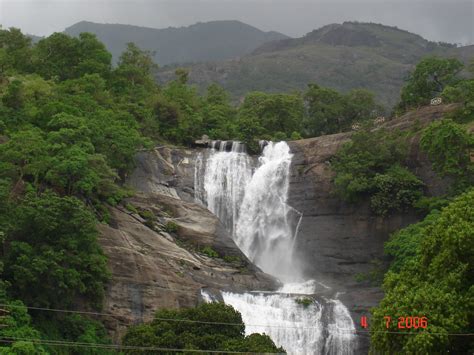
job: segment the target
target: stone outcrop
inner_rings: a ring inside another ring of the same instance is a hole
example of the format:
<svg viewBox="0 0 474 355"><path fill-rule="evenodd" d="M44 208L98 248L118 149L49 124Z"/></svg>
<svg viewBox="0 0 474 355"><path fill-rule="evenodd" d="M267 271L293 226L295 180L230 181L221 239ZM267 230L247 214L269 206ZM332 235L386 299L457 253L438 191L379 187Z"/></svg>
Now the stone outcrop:
<svg viewBox="0 0 474 355"><path fill-rule="evenodd" d="M182 307L193 306L199 302L201 288L239 291L257 289L273 290L277 285L276 281L251 264L236 246L222 225L210 211L194 202L194 164L198 150L191 150L160 147L153 150L140 152L136 158L136 168L128 183L138 192L121 206L111 209L111 221L109 225L101 225L101 243L109 259L112 278L106 294L105 311L117 315L107 323L118 338L126 325L151 319L155 310L164 307ZM367 274L374 269L374 261L384 259L383 246L391 233L422 218L414 210L384 218L375 216L371 211L367 200L355 205L344 202L335 195L330 160L354 132L349 132L297 141L289 142L293 157L290 182L289 204L304 214L295 246L295 254L304 262L306 275L330 286L351 311L356 322L363 315L369 315L369 311L383 296L380 289L365 282L356 282L356 274ZM419 135L413 135L410 141L408 162L411 168L426 184L426 194L435 196L443 194L449 186L449 180L441 179L432 171L430 162L419 148ZM423 127L458 107L454 104L427 107L384 122L376 128L409 130L414 126ZM366 352L368 343L365 338L360 343L359 353Z"/></svg>
<svg viewBox="0 0 474 355"><path fill-rule="evenodd" d="M304 214L295 246L297 255L304 261L308 277L314 278L332 287L341 293L340 298L351 311L356 321L364 314L369 316L369 309L377 304L383 295L379 287L373 287L366 282L356 282L357 274L367 274L375 269L374 263L384 259L383 246L393 232L423 218L413 210L383 218L372 213L368 201L352 205L343 201L335 194L333 182L334 175L330 161L342 145L349 140L353 132L349 132L290 142L290 147L293 154L292 169L290 181L289 204ZM426 185L426 194L434 196L445 193L449 185L449 180L442 180L432 171L431 164L419 148L419 135L414 135L410 142L408 164ZM434 120L439 119L447 112L454 110L458 105L444 105L424 108L386 122L377 128L409 130L413 125L424 127ZM366 346L368 342L361 342L362 346Z"/></svg>
<svg viewBox="0 0 474 355"><path fill-rule="evenodd" d="M140 152L137 156L137 167L129 182L137 191L134 197L129 198L121 205L110 209L110 223L99 226L101 234L100 242L109 260L111 279L106 291L104 312L114 314L105 323L117 342L127 327L132 324L151 320L156 309L195 306L201 299L201 289L239 291L252 289L273 290L278 282L252 265L237 247L218 219L204 207L193 202L192 193L194 167L190 151L162 147L148 152Z"/></svg>

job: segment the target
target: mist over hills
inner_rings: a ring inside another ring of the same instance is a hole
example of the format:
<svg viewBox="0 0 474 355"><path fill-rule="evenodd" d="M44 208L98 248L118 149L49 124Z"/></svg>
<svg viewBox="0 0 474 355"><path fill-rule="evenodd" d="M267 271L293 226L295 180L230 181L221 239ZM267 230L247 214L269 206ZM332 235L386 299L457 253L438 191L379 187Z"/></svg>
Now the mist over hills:
<svg viewBox="0 0 474 355"><path fill-rule="evenodd" d="M234 58L248 54L266 42L289 38L285 35L277 32L265 32L251 26L238 21L215 21L195 24L187 27L159 29L119 24L104 24L82 21L65 29L65 33L76 36L83 32L90 32L96 34L112 54L115 63L129 42L133 42L141 48L155 52L155 60L160 66L172 63L180 63L201 62Z"/></svg>
<svg viewBox="0 0 474 355"><path fill-rule="evenodd" d="M241 98L247 91L256 90L268 92L278 92L305 89L308 83L315 83L345 92L354 88L364 88L374 91L381 103L388 107L394 106L399 97L399 92L408 73L421 58L431 55L455 57L465 61L474 56L474 46L456 48L453 44L431 42L418 35L393 27L371 23L345 22L341 24L331 24L315 30L300 38L289 38L265 43L248 55L237 59L188 65L190 72L190 82L203 89L211 82L217 82L232 93L235 98ZM174 66L162 68L157 75L159 82L165 82L173 78Z"/></svg>

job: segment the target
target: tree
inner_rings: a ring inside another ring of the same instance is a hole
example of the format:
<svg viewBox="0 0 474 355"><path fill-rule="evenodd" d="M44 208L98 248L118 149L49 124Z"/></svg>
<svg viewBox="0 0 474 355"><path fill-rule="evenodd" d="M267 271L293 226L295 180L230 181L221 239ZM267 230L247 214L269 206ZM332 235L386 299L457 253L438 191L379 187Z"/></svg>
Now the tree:
<svg viewBox="0 0 474 355"><path fill-rule="evenodd" d="M4 144L0 144L0 166L4 165L0 172L0 176L8 177L16 181L22 179L33 183L37 183L43 177L47 170L50 159L48 155L47 146L43 132L36 128L29 128L12 134L9 140Z"/></svg>
<svg viewBox="0 0 474 355"><path fill-rule="evenodd" d="M404 166L406 151L402 138L397 132L391 133L381 130L371 132L360 131L351 136L351 141L345 144L337 153L332 162L332 167L336 174L334 180L336 191L343 199L353 203L369 198L372 211L376 214L384 216L397 211L402 211L410 207L421 198L423 183Z"/></svg>
<svg viewBox="0 0 474 355"><path fill-rule="evenodd" d="M472 346L472 341L469 337L449 336L450 333L471 333L473 328L474 308L473 278L474 272L474 239L471 234L474 229L474 189L470 189L457 198L440 212L434 212L429 219L418 226L412 226L394 236L390 242L390 251L398 250L395 254L394 266L385 276L383 287L385 292L383 300L372 312L371 350L375 353L417 353L421 354L442 353L468 353ZM399 329L396 325L399 317L426 317L428 325L426 329L420 328ZM388 333L384 316L391 316L394 321ZM410 332L410 336L398 334L402 332ZM406 253L407 247L411 245L410 254Z"/></svg>
<svg viewBox="0 0 474 355"><path fill-rule="evenodd" d="M34 65L36 72L40 73L44 78L49 79L55 77L61 80L70 79L76 77L76 70L81 58L79 39L71 37L62 33L54 33L48 37L40 40L34 48Z"/></svg>
<svg viewBox="0 0 474 355"><path fill-rule="evenodd" d="M112 55L107 50L104 44L98 40L94 34L90 33L81 33L79 36L79 41L78 45L79 49L80 59L77 65L76 72L76 77L80 77L86 74L98 74L103 78L108 78L110 74Z"/></svg>
<svg viewBox="0 0 474 355"><path fill-rule="evenodd" d="M470 152L474 147L474 137L466 131L463 126L448 119L432 122L424 131L420 141L420 146L428 155L432 161L434 170L443 176L450 176L456 178L457 188L474 184L474 165L470 158Z"/></svg>
<svg viewBox="0 0 474 355"><path fill-rule="evenodd" d="M106 79L109 76L111 68L111 55L100 41L98 41L95 35L90 33L81 33L78 39L62 33L55 33L50 36L39 41L34 50L34 65L37 72L47 79L56 78L63 80L78 78L85 74L99 74Z"/></svg>
<svg viewBox="0 0 474 355"><path fill-rule="evenodd" d="M300 95L296 94L267 94L259 92L254 92L247 95L240 110L253 112L258 118L262 126L270 136L277 132L282 132L288 137L295 131L300 131L304 112L304 108L303 101Z"/></svg>
<svg viewBox="0 0 474 355"><path fill-rule="evenodd" d="M20 80L13 80L7 88L6 93L2 97L2 101L5 106L17 110L23 108L24 104L24 86Z"/></svg>
<svg viewBox="0 0 474 355"><path fill-rule="evenodd" d="M154 88L154 82L152 76L153 71L158 67L153 60L153 56L150 51L142 50L133 43L127 43L127 47L120 57L117 68L113 72L114 79L112 82L112 88L117 92L128 92L139 89L144 90ZM142 90L139 94L143 94Z"/></svg>
<svg viewBox="0 0 474 355"><path fill-rule="evenodd" d="M28 37L22 34L20 30L16 28L11 28L8 30L2 30L0 27L0 78L5 75L8 71L28 72L32 70L31 63L31 39Z"/></svg>
<svg viewBox="0 0 474 355"><path fill-rule="evenodd" d="M429 57L420 61L409 77L406 84L402 89L401 94L401 102L397 105L398 112L403 112L407 110L422 105L427 105L432 97L440 95L446 86L455 84L459 80L457 75L464 66L457 58L445 59L434 57Z"/></svg>
<svg viewBox="0 0 474 355"><path fill-rule="evenodd" d="M342 130L344 123L344 115L346 110L344 97L335 90L327 88L323 88L315 84L310 84L305 94L305 100L307 107L307 119L305 135L312 137L327 134L336 133Z"/></svg>
<svg viewBox="0 0 474 355"><path fill-rule="evenodd" d="M194 308L175 310L162 309L156 313L156 319L150 323L138 325L129 328L122 341L124 345L146 347L162 347L180 349L242 351L273 352L284 352L283 348L278 348L268 336L256 334L245 337L244 332L245 326L242 320L240 313L231 306L216 302L202 304ZM129 354L140 353L129 349L125 352ZM175 321L171 320L189 320L200 322ZM162 319L171 319L168 322ZM222 323L231 323L228 325Z"/></svg>
<svg viewBox="0 0 474 355"><path fill-rule="evenodd" d="M363 89L352 89L346 96L347 105L346 106L345 121L343 127L344 130L349 130L353 122L362 122L375 117L383 112L383 108L375 102L375 96L373 92Z"/></svg>
<svg viewBox="0 0 474 355"><path fill-rule="evenodd" d="M219 139L223 140L235 138L237 134L235 133L236 117L237 110L230 105L230 101L228 93L221 87L216 84L212 84L208 87L203 108L203 132L213 139Z"/></svg>
<svg viewBox="0 0 474 355"><path fill-rule="evenodd" d="M327 88L323 88L315 84L310 84L304 96L307 109L306 128L306 136L320 136L320 135L337 133L350 130L353 123L361 123L373 118L382 112L382 107L375 102L374 94L368 90L362 89L356 89L352 90L346 95L341 94L335 90Z"/></svg>
<svg viewBox="0 0 474 355"><path fill-rule="evenodd" d="M108 278L106 260L97 243L96 219L81 201L73 197L61 197L49 191L38 196L32 192L14 209L13 216L15 223L8 228L3 249L4 271L4 279L10 283L9 293L15 298L23 300L27 305L34 306L60 308L68 307L80 296L86 297L94 303L100 305L104 284Z"/></svg>
<svg viewBox="0 0 474 355"><path fill-rule="evenodd" d="M204 101L198 94L196 88L191 86L186 85L180 78L171 82L164 88L163 93L164 99L157 100L155 110L156 114L164 135L171 140L181 144L191 144L204 133L203 128L203 111ZM174 121L178 124L173 124Z"/></svg>

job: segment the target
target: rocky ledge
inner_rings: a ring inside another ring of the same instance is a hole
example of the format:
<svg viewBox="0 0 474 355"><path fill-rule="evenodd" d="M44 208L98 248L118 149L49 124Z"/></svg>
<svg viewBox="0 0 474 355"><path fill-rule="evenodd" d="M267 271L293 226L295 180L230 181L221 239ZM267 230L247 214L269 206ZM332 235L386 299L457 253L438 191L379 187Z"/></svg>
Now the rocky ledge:
<svg viewBox="0 0 474 355"><path fill-rule="evenodd" d="M358 282L355 277L359 274L366 274L374 270L375 264L384 259L383 248L391 233L423 218L413 210L383 218L372 213L367 200L354 205L342 201L335 193L333 182L334 174L331 168L331 159L345 142L349 141L352 132L343 133L290 142L290 148L294 155L291 168L289 204L304 214L295 246L297 254L305 263L307 276L318 280L340 292L340 298L353 314L353 319L357 321L361 315L369 315L369 310L379 302L383 295L379 287L373 287L367 282ZM414 135L410 142L408 162L411 168L425 183L428 195L434 196L443 194L449 186L449 181L440 179L431 169L431 164L419 148L419 135ZM459 105L453 104L423 108L386 122L378 128L408 130L415 124L419 127L427 126L431 122L440 118L446 113L456 109ZM361 346L367 346L367 342L361 342ZM368 349L360 349L362 354Z"/></svg>
<svg viewBox="0 0 474 355"><path fill-rule="evenodd" d="M238 248L217 218L203 206L193 202L192 193L194 166L190 151L160 147L152 151L140 152L137 156L137 167L129 182L137 191L134 197L126 199L123 204L110 209L110 222L99 226L101 234L100 242L107 257L112 277L106 291L104 311L115 315L105 323L115 339L119 339L130 324L151 320L155 310L166 307L174 308L194 306L202 300L201 290L206 289L213 293L217 290L240 291L256 289L271 290L277 288L277 282L254 266Z"/></svg>

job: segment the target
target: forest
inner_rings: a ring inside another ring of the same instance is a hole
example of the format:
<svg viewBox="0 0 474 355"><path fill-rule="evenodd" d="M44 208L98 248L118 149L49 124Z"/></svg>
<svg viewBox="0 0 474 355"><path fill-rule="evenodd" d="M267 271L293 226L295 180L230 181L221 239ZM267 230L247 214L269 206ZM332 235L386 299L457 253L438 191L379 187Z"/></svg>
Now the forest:
<svg viewBox="0 0 474 355"><path fill-rule="evenodd" d="M1 354L28 354L103 353L114 348L100 319L81 314L45 313L40 308L100 311L109 274L106 257L98 244L97 223L109 223L108 209L134 193L125 183L134 166L134 154L160 143L180 147L190 146L204 134L213 139L245 141L249 153L258 153L258 140L293 140L349 131L356 125L360 128L334 158L331 165L336 173L334 183L341 199L353 202L368 198L374 213L382 216L415 207L425 217L422 221L397 232L385 246L392 261L383 278L384 300L373 311L374 315L417 313L430 317L432 328L413 337L401 337L391 333L371 333L372 350L429 353L447 350L463 353L474 347L467 337L451 337L448 333L474 333L474 238L474 189L473 137L474 107L474 61L466 69L458 59L424 58L414 69L402 90L399 103L392 111L395 116L430 103L431 97L440 96L446 102L460 103L456 111L424 128L407 132L373 131L374 119L388 113L366 89L355 89L345 93L311 83L304 92L278 93L249 92L238 106L232 104L228 93L213 83L202 96L188 81L188 71L177 68L173 82L159 86L152 77L156 67L151 54L130 42L116 65L112 66L112 56L93 34L83 33L77 38L57 32L35 44L18 29L0 29L0 219L0 310L4 327L0 327L0 338L9 340L0 345ZM131 327L123 339L125 345L193 349L226 349L236 351L281 352L268 336L255 334L244 336L241 316L231 307L216 303L189 310L161 310L156 318L195 319L241 324L234 328L182 325L178 322L157 322ZM446 196L433 198L425 195L423 183L409 167L405 141L420 134L420 147L430 157L435 173L452 180L452 188ZM103 348L82 348L73 343L103 344ZM385 323L373 324L373 330L384 330Z"/></svg>

